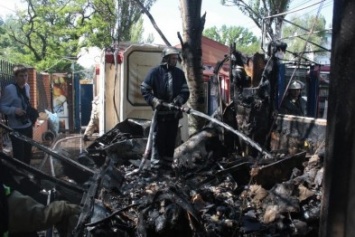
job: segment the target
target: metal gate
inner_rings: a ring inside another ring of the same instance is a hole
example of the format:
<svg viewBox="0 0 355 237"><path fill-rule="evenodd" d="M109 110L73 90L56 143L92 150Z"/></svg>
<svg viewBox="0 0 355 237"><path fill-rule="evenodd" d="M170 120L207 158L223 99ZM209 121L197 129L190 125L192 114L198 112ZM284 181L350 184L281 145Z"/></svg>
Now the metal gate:
<svg viewBox="0 0 355 237"><path fill-rule="evenodd" d="M12 83L13 79L13 75L12 70L14 66L14 64L12 64L3 60L0 60L0 85L1 89L0 94L2 90L6 85Z"/></svg>

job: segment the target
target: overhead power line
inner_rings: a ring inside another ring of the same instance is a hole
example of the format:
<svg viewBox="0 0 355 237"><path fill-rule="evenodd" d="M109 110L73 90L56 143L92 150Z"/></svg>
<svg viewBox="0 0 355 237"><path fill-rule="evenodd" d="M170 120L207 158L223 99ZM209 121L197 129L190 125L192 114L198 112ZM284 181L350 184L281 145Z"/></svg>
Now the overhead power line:
<svg viewBox="0 0 355 237"><path fill-rule="evenodd" d="M322 0L322 1L315 3L305 7L289 11L288 11L281 13L280 13L273 15L265 17L263 17L263 19L267 19L281 16L296 12L301 11L303 10L319 4L325 1L326 0Z"/></svg>
<svg viewBox="0 0 355 237"><path fill-rule="evenodd" d="M309 2L309 0L305 0L301 1L297 0L291 0L290 3L291 6L294 2L296 2L295 5L294 7L293 5L293 9L299 8L300 7L304 5L308 2Z"/></svg>
<svg viewBox="0 0 355 237"><path fill-rule="evenodd" d="M307 11L306 11L302 14L301 15L297 15L297 17L300 17L308 15L313 15L314 13L315 12L319 10L316 8L312 8L312 7ZM323 10L333 5L333 4L332 0L325 0L327 1L323 4L322 9Z"/></svg>
<svg viewBox="0 0 355 237"><path fill-rule="evenodd" d="M295 38L300 36L304 36L309 34L309 32L307 29L307 33L297 35L293 35L286 37L281 38L278 40L284 40ZM316 31L312 32L312 34L316 34L329 31L332 31L332 28L328 28L330 29L319 30L321 31Z"/></svg>
<svg viewBox="0 0 355 237"><path fill-rule="evenodd" d="M8 7L0 3L0 5L1 7L13 12L17 12L15 10Z"/></svg>

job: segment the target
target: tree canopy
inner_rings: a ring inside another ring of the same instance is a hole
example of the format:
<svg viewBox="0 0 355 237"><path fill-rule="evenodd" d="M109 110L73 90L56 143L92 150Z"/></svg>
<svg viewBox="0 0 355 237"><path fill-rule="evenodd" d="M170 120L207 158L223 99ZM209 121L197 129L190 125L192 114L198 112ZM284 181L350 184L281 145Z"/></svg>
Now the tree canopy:
<svg viewBox="0 0 355 237"><path fill-rule="evenodd" d="M259 29L266 31L267 35L270 39L276 39L280 38L281 34L281 29L283 21L286 15L279 14L288 10L291 0L249 0L247 4L244 0L223 0L220 2L224 5L235 5L246 15L252 19Z"/></svg>
<svg viewBox="0 0 355 237"><path fill-rule="evenodd" d="M32 65L41 70L45 70L49 68L59 68L63 65L69 66L71 62L65 62L65 57L75 57L82 47L96 46L102 48L112 46L115 42L128 41L142 42L143 26L141 16L142 15L141 8L132 0L119 0L115 1L107 0L25 0L28 9L17 12L16 16L12 16L4 20L0 26L0 30L3 34L0 35L0 46L4 49L2 57L6 57L10 61ZM145 0L142 3L148 10L156 0Z"/></svg>
<svg viewBox="0 0 355 237"><path fill-rule="evenodd" d="M203 35L220 43L229 46L234 43L236 43L237 49L242 52L246 54L254 54L260 50L260 40L250 31L247 28L238 26L231 26L227 27L226 25L223 25L219 28L215 27L208 28L203 31Z"/></svg>
<svg viewBox="0 0 355 237"><path fill-rule="evenodd" d="M283 40L288 44L287 51L291 53L286 54L286 59L292 59L296 56L303 54L303 56L307 57L307 55L315 53L320 55L326 53L326 50L320 45L324 45L328 42L324 42L328 39L325 36L327 31L325 30L326 22L325 18L321 14L318 18L315 16L310 15L306 15L301 17L296 16L287 21L290 24L285 24L283 28L282 34ZM312 32L309 31L313 28ZM307 43L305 48L306 41Z"/></svg>

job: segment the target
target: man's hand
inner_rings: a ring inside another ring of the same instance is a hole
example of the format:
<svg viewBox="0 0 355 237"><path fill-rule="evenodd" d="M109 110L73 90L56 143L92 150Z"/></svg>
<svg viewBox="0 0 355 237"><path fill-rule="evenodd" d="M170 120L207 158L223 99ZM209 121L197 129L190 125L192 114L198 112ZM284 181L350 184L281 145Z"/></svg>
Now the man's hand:
<svg viewBox="0 0 355 237"><path fill-rule="evenodd" d="M162 101L155 97L152 101L152 105L155 110L159 110L163 107L162 102Z"/></svg>
<svg viewBox="0 0 355 237"><path fill-rule="evenodd" d="M180 96L178 96L173 99L173 104L176 106L181 107L183 103L183 98Z"/></svg>
<svg viewBox="0 0 355 237"><path fill-rule="evenodd" d="M15 113L16 115L21 117L22 116L26 114L26 111L20 108L16 108Z"/></svg>

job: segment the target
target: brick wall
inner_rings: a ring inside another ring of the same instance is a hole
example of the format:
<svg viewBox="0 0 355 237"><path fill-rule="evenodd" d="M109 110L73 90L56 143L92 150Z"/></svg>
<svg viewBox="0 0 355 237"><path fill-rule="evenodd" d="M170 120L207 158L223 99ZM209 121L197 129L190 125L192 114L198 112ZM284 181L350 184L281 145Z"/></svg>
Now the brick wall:
<svg viewBox="0 0 355 237"><path fill-rule="evenodd" d="M50 111L52 111L52 107L51 88L51 79L49 74L41 74L41 75L43 86L43 93L45 97L46 104L43 110L43 112L45 108L46 109ZM38 93L42 94L42 91L39 90ZM42 99L43 97L40 95L38 98ZM39 89L42 87L38 87Z"/></svg>
<svg viewBox="0 0 355 237"><path fill-rule="evenodd" d="M30 101L32 106L36 108L38 107L38 98L37 81L36 70L33 68L28 68L28 83L30 86Z"/></svg>
<svg viewBox="0 0 355 237"><path fill-rule="evenodd" d="M31 104L41 112L44 112L45 109L52 111L51 94L51 82L50 75L46 73L42 73L38 74L34 68L29 68L28 71L28 83L30 86L30 92Z"/></svg>
<svg viewBox="0 0 355 237"><path fill-rule="evenodd" d="M41 74L37 74L37 92L38 106L37 108L39 112L45 112L45 110L52 111L51 92L51 81L50 74L46 73L39 73Z"/></svg>

